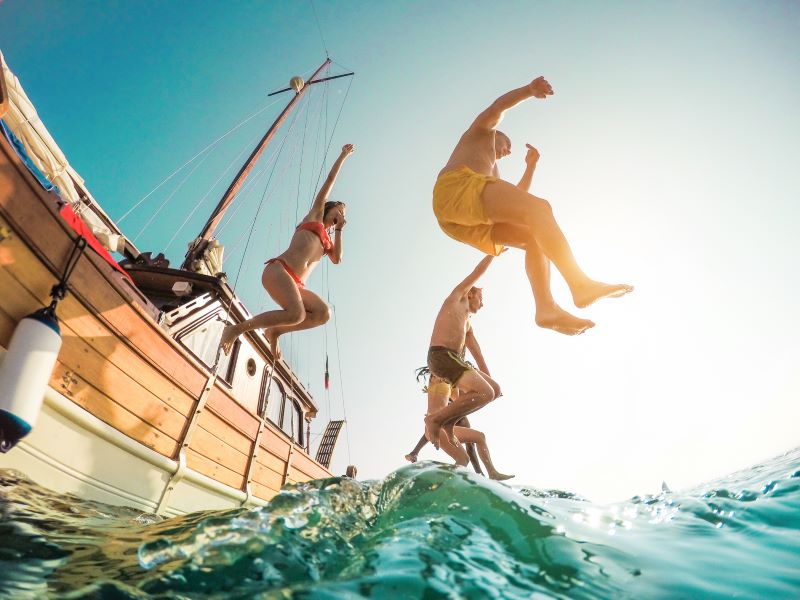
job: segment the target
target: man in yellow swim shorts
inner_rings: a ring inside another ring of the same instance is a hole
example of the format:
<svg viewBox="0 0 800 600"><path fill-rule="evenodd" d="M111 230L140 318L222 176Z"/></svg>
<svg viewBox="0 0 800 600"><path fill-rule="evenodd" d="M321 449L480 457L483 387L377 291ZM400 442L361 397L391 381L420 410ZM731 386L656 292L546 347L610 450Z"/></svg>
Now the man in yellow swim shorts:
<svg viewBox="0 0 800 600"><path fill-rule="evenodd" d="M526 173L517 186L500 179L496 161L511 153L511 140L496 128L507 110L532 97L543 99L554 94L552 87L541 75L526 85L502 95L477 117L460 139L446 165L439 174L433 193L433 209L440 226L447 235L492 256L497 256L505 245L526 251L526 270L536 302L536 324L569 335L579 334L595 325L592 321L579 318L560 308L551 296L549 262L553 263L566 280L576 306L583 308L602 298L623 296L634 289L626 284L608 284L593 280L580 269L566 239L554 217L549 202L528 193L539 152L529 145Z"/></svg>

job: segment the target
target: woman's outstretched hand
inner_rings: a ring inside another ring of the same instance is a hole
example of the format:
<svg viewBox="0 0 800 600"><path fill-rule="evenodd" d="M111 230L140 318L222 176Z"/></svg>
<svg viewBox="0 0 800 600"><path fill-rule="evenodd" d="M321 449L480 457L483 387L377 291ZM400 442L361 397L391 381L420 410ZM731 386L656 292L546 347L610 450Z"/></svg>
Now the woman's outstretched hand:
<svg viewBox="0 0 800 600"><path fill-rule="evenodd" d="M355 148L353 144L345 144L342 148L341 155L345 157L348 156L353 153Z"/></svg>

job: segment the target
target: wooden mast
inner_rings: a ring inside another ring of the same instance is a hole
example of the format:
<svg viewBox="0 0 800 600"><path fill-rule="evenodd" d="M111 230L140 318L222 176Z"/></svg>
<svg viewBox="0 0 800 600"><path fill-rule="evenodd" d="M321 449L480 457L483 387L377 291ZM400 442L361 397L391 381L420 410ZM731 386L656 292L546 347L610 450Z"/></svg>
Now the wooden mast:
<svg viewBox="0 0 800 600"><path fill-rule="evenodd" d="M306 84L296 92L294 96L271 126L238 173L235 177L215 209L212 213L192 247L187 253L181 269L192 270L192 264L202 255L222 218L254 166L288 115L304 94L309 85L327 80L329 78L314 80L318 75L332 63L329 57L314 73ZM292 88L287 88L280 91L285 91Z"/></svg>

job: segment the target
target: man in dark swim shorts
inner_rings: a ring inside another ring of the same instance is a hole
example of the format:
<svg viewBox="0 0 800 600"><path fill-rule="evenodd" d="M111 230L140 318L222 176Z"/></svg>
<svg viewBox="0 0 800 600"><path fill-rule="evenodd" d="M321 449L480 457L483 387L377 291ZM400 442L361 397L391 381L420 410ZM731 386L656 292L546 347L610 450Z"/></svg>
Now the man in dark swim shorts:
<svg viewBox="0 0 800 600"><path fill-rule="evenodd" d="M453 351L443 346L430 346L427 357L427 364L432 374L452 385L455 385L462 375L467 371L475 370L464 359L462 355L457 354Z"/></svg>
<svg viewBox="0 0 800 600"><path fill-rule="evenodd" d="M488 268L495 256L487 256L480 262L469 276L456 286L443 303L435 322L428 354L428 367L432 375L459 390L459 397L448 405L428 414L425 419L426 436L438 450L440 443L440 431L444 431L449 445L458 446L459 441L453 431L456 421L480 408L501 394L499 385L490 377L469 321L470 315L475 313L483 306L482 290L474 285ZM465 347L470 350L478 365L478 371L465 362L459 351Z"/></svg>

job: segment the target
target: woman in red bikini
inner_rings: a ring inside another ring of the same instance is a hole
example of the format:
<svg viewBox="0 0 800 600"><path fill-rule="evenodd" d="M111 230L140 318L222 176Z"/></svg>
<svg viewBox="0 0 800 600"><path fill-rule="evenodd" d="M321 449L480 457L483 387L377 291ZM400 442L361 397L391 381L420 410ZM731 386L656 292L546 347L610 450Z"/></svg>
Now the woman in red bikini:
<svg viewBox="0 0 800 600"><path fill-rule="evenodd" d="M281 356L277 339L285 333L308 329L322 325L330 319L330 310L327 304L316 294L306 289L304 283L313 269L326 254L334 265L340 263L342 256L342 229L346 223L345 216L346 205L342 202L328 201L328 196L345 160L354 150L353 144L347 144L343 148L315 199L310 211L296 229L287 250L280 255L267 261L262 276L262 284L269 294L281 308L263 313L241 323L227 326L223 331L220 343L224 352L229 353L236 338L245 332L262 328L277 359ZM333 227L335 233L333 242L328 233Z"/></svg>

